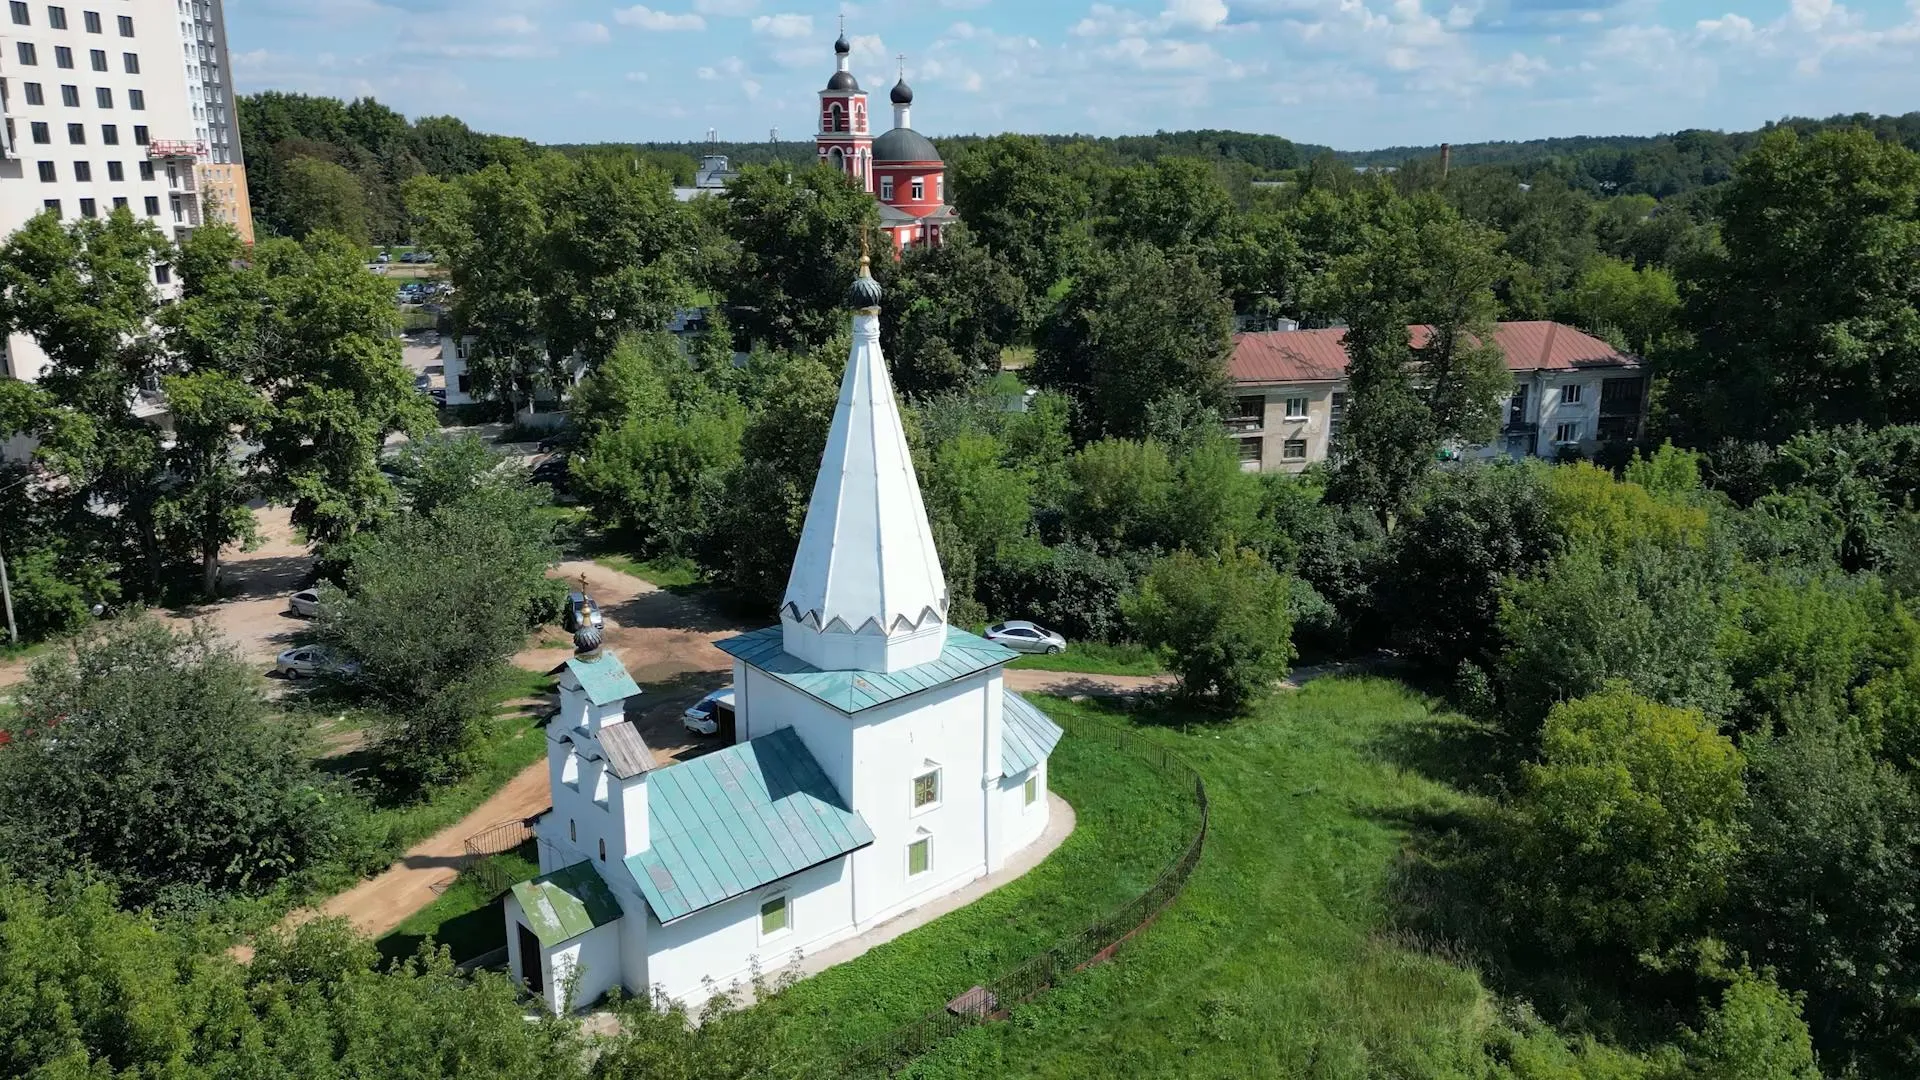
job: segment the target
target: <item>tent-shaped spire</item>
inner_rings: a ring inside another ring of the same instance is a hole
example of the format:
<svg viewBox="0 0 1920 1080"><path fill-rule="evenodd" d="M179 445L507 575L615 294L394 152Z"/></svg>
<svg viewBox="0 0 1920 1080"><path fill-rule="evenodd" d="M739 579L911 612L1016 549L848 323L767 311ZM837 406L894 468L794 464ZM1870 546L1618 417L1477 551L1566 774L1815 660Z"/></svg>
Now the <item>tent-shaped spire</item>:
<svg viewBox="0 0 1920 1080"><path fill-rule="evenodd" d="M890 672L938 659L945 641L948 594L880 344L878 311L881 293L863 256L861 274L849 291L848 302L854 308L852 344L835 411L781 611L784 651L822 669Z"/></svg>

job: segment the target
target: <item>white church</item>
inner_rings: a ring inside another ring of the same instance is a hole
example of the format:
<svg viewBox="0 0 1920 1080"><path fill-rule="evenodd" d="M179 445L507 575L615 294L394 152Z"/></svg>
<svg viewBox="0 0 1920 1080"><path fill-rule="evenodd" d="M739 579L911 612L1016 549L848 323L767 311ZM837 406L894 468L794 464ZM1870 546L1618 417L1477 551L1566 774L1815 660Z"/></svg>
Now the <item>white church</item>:
<svg viewBox="0 0 1920 1080"><path fill-rule="evenodd" d="M880 290L864 261L852 289L853 344L777 626L718 643L733 659L735 714L731 745L678 763L659 764L623 710L641 691L592 627L582 628L559 680L561 709L547 727L552 808L536 822L541 875L514 885L504 904L510 972L556 1012L588 1004L617 987L689 1001L849 938L1003 867L1010 854L1040 839L1048 821L1047 762L1062 730L1003 684L1002 669L1017 654L947 624L948 595L879 341Z"/></svg>

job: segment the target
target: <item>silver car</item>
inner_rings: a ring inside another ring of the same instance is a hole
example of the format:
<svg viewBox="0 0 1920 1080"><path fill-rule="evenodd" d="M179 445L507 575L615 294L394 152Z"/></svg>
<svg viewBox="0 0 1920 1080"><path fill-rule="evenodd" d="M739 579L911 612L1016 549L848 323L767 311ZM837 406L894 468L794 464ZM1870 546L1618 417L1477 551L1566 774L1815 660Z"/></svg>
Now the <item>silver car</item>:
<svg viewBox="0 0 1920 1080"><path fill-rule="evenodd" d="M360 667L355 661L339 659L322 645L299 646L280 653L276 659L275 672L291 680L321 675L352 676L358 673Z"/></svg>
<svg viewBox="0 0 1920 1080"><path fill-rule="evenodd" d="M1067 644L1063 636L1029 621L1019 620L1011 620L989 626L984 636L989 640L1017 652L1055 654L1063 653Z"/></svg>
<svg viewBox="0 0 1920 1080"><path fill-rule="evenodd" d="M319 597L316 590L309 589L294 593L289 598L288 610L291 615L311 618L319 616Z"/></svg>

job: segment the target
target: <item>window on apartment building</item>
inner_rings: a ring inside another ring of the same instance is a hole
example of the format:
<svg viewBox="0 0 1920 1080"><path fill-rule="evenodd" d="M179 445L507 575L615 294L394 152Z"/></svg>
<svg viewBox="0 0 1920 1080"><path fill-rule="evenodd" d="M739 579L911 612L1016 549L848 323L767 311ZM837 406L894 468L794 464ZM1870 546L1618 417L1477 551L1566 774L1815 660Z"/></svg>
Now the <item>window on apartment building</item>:
<svg viewBox="0 0 1920 1080"><path fill-rule="evenodd" d="M56 46L54 50L56 67L64 69L74 69L73 51L67 46Z"/></svg>
<svg viewBox="0 0 1920 1080"><path fill-rule="evenodd" d="M128 100L129 108L138 111L145 109L145 104L144 91L140 89L129 89L128 94Z"/></svg>
<svg viewBox="0 0 1920 1080"><path fill-rule="evenodd" d="M72 85L63 85L61 87L61 95L63 103L66 107L79 107L80 102L78 86Z"/></svg>
<svg viewBox="0 0 1920 1080"><path fill-rule="evenodd" d="M1602 382L1600 405L1603 414L1615 414L1636 413L1640 411L1644 380L1637 376L1628 378L1607 379Z"/></svg>
<svg viewBox="0 0 1920 1080"><path fill-rule="evenodd" d="M922 837L907 846L907 875L911 877L926 873L931 867L931 837Z"/></svg>
<svg viewBox="0 0 1920 1080"><path fill-rule="evenodd" d="M883 202L890 202L894 196L894 181L892 177L882 177L880 184L880 196Z"/></svg>
<svg viewBox="0 0 1920 1080"><path fill-rule="evenodd" d="M158 217L160 212L159 202L157 196L145 196L143 204L144 213L150 217Z"/></svg>
<svg viewBox="0 0 1920 1080"><path fill-rule="evenodd" d="M21 41L16 43L18 62L24 66L32 66L37 65L37 54L33 43Z"/></svg>
<svg viewBox="0 0 1920 1080"><path fill-rule="evenodd" d="M124 174L123 163L118 161L111 161L107 163L108 180L111 182L124 182Z"/></svg>
<svg viewBox="0 0 1920 1080"><path fill-rule="evenodd" d="M86 161L75 161L73 165L74 178L76 182L91 182L91 170L90 163Z"/></svg>
<svg viewBox="0 0 1920 1080"><path fill-rule="evenodd" d="M1558 424L1555 431L1554 439L1555 443L1569 443L1578 442L1580 438L1580 425L1577 421Z"/></svg>
<svg viewBox="0 0 1920 1080"><path fill-rule="evenodd" d="M1307 441L1303 439L1290 439L1284 441L1282 445L1282 459L1286 461L1306 461L1308 446Z"/></svg>
<svg viewBox="0 0 1920 1080"><path fill-rule="evenodd" d="M1560 404L1577 404L1581 401L1582 393L1582 384L1574 383L1564 384L1560 389Z"/></svg>
<svg viewBox="0 0 1920 1080"><path fill-rule="evenodd" d="M38 174L41 182L57 182L57 168L54 162L41 160L38 164Z"/></svg>
<svg viewBox="0 0 1920 1080"><path fill-rule="evenodd" d="M45 122L31 122L30 126L32 141L37 144L50 144L50 125Z"/></svg>
<svg viewBox="0 0 1920 1080"><path fill-rule="evenodd" d="M786 931L790 926L788 898L784 895L767 898L760 906L760 932L762 936L774 935Z"/></svg>
<svg viewBox="0 0 1920 1080"><path fill-rule="evenodd" d="M1510 426L1524 424L1526 415L1528 387L1524 385L1516 387L1509 402L1507 422Z"/></svg>
<svg viewBox="0 0 1920 1080"><path fill-rule="evenodd" d="M913 178L911 185L911 198L916 201L924 200L924 180L921 178Z"/></svg>
<svg viewBox="0 0 1920 1080"><path fill-rule="evenodd" d="M1263 425L1265 408L1265 395L1248 395L1236 397L1233 407L1230 426L1235 430L1255 430Z"/></svg>
<svg viewBox="0 0 1920 1080"><path fill-rule="evenodd" d="M1243 464L1257 464L1262 461L1264 439L1256 437L1238 439L1237 449L1239 461Z"/></svg>
<svg viewBox="0 0 1920 1080"><path fill-rule="evenodd" d="M92 198L81 198L79 201L79 211L81 216L85 218L93 218L97 217L97 208L96 201Z"/></svg>
<svg viewBox="0 0 1920 1080"><path fill-rule="evenodd" d="M116 196L112 198L112 205L115 209L128 208L128 199L123 196Z"/></svg>
<svg viewBox="0 0 1920 1080"><path fill-rule="evenodd" d="M119 35L123 37L134 37L134 32L133 21L131 17L122 15L117 18Z"/></svg>
<svg viewBox="0 0 1920 1080"><path fill-rule="evenodd" d="M1331 394L1328 415L1328 431L1330 441L1337 435L1343 420L1348 396L1346 392L1335 392Z"/></svg>
<svg viewBox="0 0 1920 1080"><path fill-rule="evenodd" d="M44 97L42 85L36 82L27 82L23 84L26 105L39 106L44 105Z"/></svg>
<svg viewBox="0 0 1920 1080"><path fill-rule="evenodd" d="M117 125L111 124L102 124L102 140L104 145L119 145Z"/></svg>
<svg viewBox="0 0 1920 1080"><path fill-rule="evenodd" d="M1604 442L1615 443L1628 441L1632 439L1636 425L1637 417L1627 415L1601 416L1596 426L1596 437Z"/></svg>
<svg viewBox="0 0 1920 1080"><path fill-rule="evenodd" d="M93 71L104 73L108 71L108 56L105 50L94 49L90 51L90 63Z"/></svg>
<svg viewBox="0 0 1920 1080"><path fill-rule="evenodd" d="M1303 396L1285 398L1285 417L1289 420L1305 420L1308 415L1308 398Z"/></svg>
<svg viewBox="0 0 1920 1080"><path fill-rule="evenodd" d="M153 164L150 160L140 160L137 164L137 170L139 177L142 181L150 181L154 180L155 176Z"/></svg>
<svg viewBox="0 0 1920 1080"><path fill-rule="evenodd" d="M58 216L63 215L61 200L57 199L47 199L43 201L43 207L54 212Z"/></svg>
<svg viewBox="0 0 1920 1080"><path fill-rule="evenodd" d="M29 5L23 0L12 0L10 5L12 22L18 25L30 25Z"/></svg>
<svg viewBox="0 0 1920 1080"><path fill-rule="evenodd" d="M123 65L125 73L130 74L140 74L139 56L135 53L127 52L123 54Z"/></svg>
<svg viewBox="0 0 1920 1080"><path fill-rule="evenodd" d="M76 123L69 123L66 127L70 145L85 145L86 141L84 124Z"/></svg>
<svg viewBox="0 0 1920 1080"><path fill-rule="evenodd" d="M136 145L146 146L150 144L149 134L147 126L143 125L135 125L133 129L134 137L134 141Z"/></svg>
<svg viewBox="0 0 1920 1080"><path fill-rule="evenodd" d="M104 87L96 87L96 103L99 108L104 109L111 109L113 106L112 88Z"/></svg>
<svg viewBox="0 0 1920 1080"><path fill-rule="evenodd" d="M97 34L102 32L102 22L99 13L94 11L83 11L83 23L87 32Z"/></svg>
<svg viewBox="0 0 1920 1080"><path fill-rule="evenodd" d="M48 11L49 26L55 29L67 30L68 26L65 8L58 6L49 6Z"/></svg>
<svg viewBox="0 0 1920 1080"><path fill-rule="evenodd" d="M156 284L165 285L171 283L171 269L169 265L162 263L154 266L154 277Z"/></svg>

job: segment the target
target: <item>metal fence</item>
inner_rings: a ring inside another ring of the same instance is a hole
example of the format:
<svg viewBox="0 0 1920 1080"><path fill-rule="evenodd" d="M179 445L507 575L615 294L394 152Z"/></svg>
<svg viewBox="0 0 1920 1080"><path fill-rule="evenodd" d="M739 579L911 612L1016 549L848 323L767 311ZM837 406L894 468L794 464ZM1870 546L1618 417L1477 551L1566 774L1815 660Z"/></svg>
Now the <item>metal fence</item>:
<svg viewBox="0 0 1920 1080"><path fill-rule="evenodd" d="M513 884L511 873L493 857L513 850L535 837L531 818L498 823L465 840L465 856L461 872L470 876L489 896L504 891Z"/></svg>
<svg viewBox="0 0 1920 1080"><path fill-rule="evenodd" d="M1191 783L1198 815L1197 830L1182 852L1161 873L1148 889L1075 933L992 980L967 991L940 1008L857 1047L842 1058L834 1075L851 1078L888 1077L953 1035L984 1022L1005 1019L1012 1007L1034 998L1066 976L1110 959L1119 947L1151 923L1177 897L1203 853L1210 815L1207 791L1200 774L1162 748L1121 732L1100 737L1077 734L1073 738L1113 738L1120 746L1146 761Z"/></svg>

